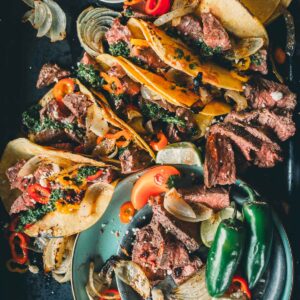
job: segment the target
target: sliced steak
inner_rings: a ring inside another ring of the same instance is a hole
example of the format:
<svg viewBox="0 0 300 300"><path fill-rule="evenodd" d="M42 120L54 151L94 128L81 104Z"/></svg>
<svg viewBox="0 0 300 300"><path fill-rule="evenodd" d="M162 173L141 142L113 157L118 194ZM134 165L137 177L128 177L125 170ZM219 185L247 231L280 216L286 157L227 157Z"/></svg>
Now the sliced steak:
<svg viewBox="0 0 300 300"><path fill-rule="evenodd" d="M70 76L70 72L61 68L56 64L50 64L48 63L43 65L40 71L37 82L36 86L38 89L41 88L48 86L53 83L63 78Z"/></svg>
<svg viewBox="0 0 300 300"><path fill-rule="evenodd" d="M270 129L274 132L281 141L285 141L286 140L294 135L296 131L296 127L294 122L293 122L291 114L287 112L288 113L280 115L268 109L258 109L260 110L255 110L248 112L232 112L225 117L225 122L230 122L239 121L248 124L261 125Z"/></svg>
<svg viewBox="0 0 300 300"><path fill-rule="evenodd" d="M209 188L203 185L204 186L195 186L182 189L179 190L179 194L180 192L185 200L189 203L198 203L206 205L211 208L215 210L220 210L225 208L229 206L230 204L229 193L227 189L219 187Z"/></svg>
<svg viewBox="0 0 300 300"><path fill-rule="evenodd" d="M192 111L186 108L182 107L178 107L176 110L176 116L180 119L184 121L184 126L177 125L178 130L181 132L186 134L187 133L197 129L197 126L194 120L194 117Z"/></svg>
<svg viewBox="0 0 300 300"><path fill-rule="evenodd" d="M262 78L258 78L253 81L245 86L245 90L244 92L250 106L256 109L259 108L280 108L289 110L293 110L296 105L296 94L292 93L287 86Z"/></svg>
<svg viewBox="0 0 300 300"><path fill-rule="evenodd" d="M66 135L65 131L62 129L46 129L34 134L34 141L39 144L49 144L65 142L69 142L70 140Z"/></svg>
<svg viewBox="0 0 300 300"><path fill-rule="evenodd" d="M275 143L268 143L263 141L259 138L249 133L244 127L235 124L227 123L221 123L211 126L210 133L217 133L225 136L229 138L238 148L242 153L246 159L246 160L251 161L254 159L254 163L260 167L273 167L277 162L282 161L282 159L279 146Z"/></svg>
<svg viewBox="0 0 300 300"><path fill-rule="evenodd" d="M54 99L50 101L40 110L40 117L41 121L45 121L43 120L48 119L55 121L61 121L63 120L71 123L74 121L75 117L67 112L67 108L63 109L63 105L61 105Z"/></svg>
<svg viewBox="0 0 300 300"><path fill-rule="evenodd" d="M10 215L18 213L22 211L25 211L35 206L36 203L35 200L31 199L27 193L25 192L16 199L13 203L10 209L9 215L10 213Z"/></svg>
<svg viewBox="0 0 300 300"><path fill-rule="evenodd" d="M97 145L93 151L92 154L93 157L106 157L112 153L115 149L116 145L116 141L113 139L105 139L98 143Z"/></svg>
<svg viewBox="0 0 300 300"><path fill-rule="evenodd" d="M180 34L181 34L189 39L193 41L198 41L203 39L203 33L201 25L200 20L195 17L192 15L186 15L182 17L181 16L181 20L179 24L176 28Z"/></svg>
<svg viewBox="0 0 300 300"><path fill-rule="evenodd" d="M106 39L109 45L111 45L119 42L122 41L126 42L128 44L130 43L131 33L128 27L121 24L119 19L115 19L111 27L105 34Z"/></svg>
<svg viewBox="0 0 300 300"><path fill-rule="evenodd" d="M268 73L267 58L267 52L265 49L261 49L263 50L260 50L256 53L250 56L251 62L249 69L254 71L259 72L265 75Z"/></svg>
<svg viewBox="0 0 300 300"><path fill-rule="evenodd" d="M26 160L19 160L16 164L7 169L6 174L7 177L11 185L11 188L17 188L16 183L18 176L19 171L20 171L25 164L26 162Z"/></svg>
<svg viewBox="0 0 300 300"><path fill-rule="evenodd" d="M177 226L176 222L169 213L165 210L161 204L157 204L153 203L152 205L153 215L153 220L159 223L163 226L165 230L173 235L180 241L181 241L190 252L193 252L199 248L199 244L193 238L188 235Z"/></svg>
<svg viewBox="0 0 300 300"><path fill-rule="evenodd" d="M152 160L152 159L148 153L144 150L138 148L134 146L129 146L131 147L126 148L120 156L119 159L120 159L122 172L124 174L128 174L136 172L144 169L150 165Z"/></svg>
<svg viewBox="0 0 300 300"><path fill-rule="evenodd" d="M214 49L218 47L222 49L223 51L231 49L231 43L228 34L218 19L214 17L211 13L202 13L201 15L203 26L203 40L207 46L208 46Z"/></svg>
<svg viewBox="0 0 300 300"><path fill-rule="evenodd" d="M105 169L104 170L100 177L95 180L95 181L99 181L107 183L112 183L116 178L117 180L117 172L113 169L110 167L109 167Z"/></svg>
<svg viewBox="0 0 300 300"><path fill-rule="evenodd" d="M236 180L236 173L235 156L230 140L224 136L217 134L209 134L206 143L206 152L204 166L204 176L205 186L210 187L215 186L219 184L222 185L233 184Z"/></svg>
<svg viewBox="0 0 300 300"><path fill-rule="evenodd" d="M108 75L110 76L114 76L119 78L120 79L126 76L127 74L123 68L118 64L116 64L112 66L107 72Z"/></svg>
<svg viewBox="0 0 300 300"><path fill-rule="evenodd" d="M95 67L96 65L97 67L97 63L94 58L93 58L86 52L84 52L82 59L81 58L80 63L84 64L85 65L91 65Z"/></svg>
<svg viewBox="0 0 300 300"><path fill-rule="evenodd" d="M130 56L136 58L147 65L148 66L153 69L163 69L168 67L168 65L163 62L151 47L144 47L132 46L131 49Z"/></svg>
<svg viewBox="0 0 300 300"><path fill-rule="evenodd" d="M166 130L166 134L167 136L169 141L173 143L182 141L181 134L176 125L174 124L168 124Z"/></svg>
<svg viewBox="0 0 300 300"><path fill-rule="evenodd" d="M92 106L92 101L88 99L86 95L74 93L70 93L72 94L67 94L62 100L63 104L70 110L73 115L82 120L86 117L88 107Z"/></svg>
<svg viewBox="0 0 300 300"><path fill-rule="evenodd" d="M132 80L129 76L125 76L120 80L122 84L124 89L124 93L130 96L134 96L140 93L141 88L141 84Z"/></svg>
<svg viewBox="0 0 300 300"><path fill-rule="evenodd" d="M55 143L48 146L61 150L69 151L73 151L74 147L75 146L70 143L66 142L64 143Z"/></svg>

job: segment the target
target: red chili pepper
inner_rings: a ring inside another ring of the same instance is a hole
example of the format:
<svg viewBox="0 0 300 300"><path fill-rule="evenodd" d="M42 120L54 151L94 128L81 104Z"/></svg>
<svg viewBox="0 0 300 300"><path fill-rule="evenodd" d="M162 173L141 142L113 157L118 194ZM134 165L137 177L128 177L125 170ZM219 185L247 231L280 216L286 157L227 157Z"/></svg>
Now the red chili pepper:
<svg viewBox="0 0 300 300"><path fill-rule="evenodd" d="M30 197L36 201L37 202L42 204L46 204L48 203L50 199L51 191L49 188L44 187L37 183L28 186L27 191Z"/></svg>
<svg viewBox="0 0 300 300"><path fill-rule="evenodd" d="M108 289L101 293L102 296L114 296L113 300L114 299L121 299L120 295L118 291L114 289ZM100 297L99 300L106 300L106 298Z"/></svg>
<svg viewBox="0 0 300 300"><path fill-rule="evenodd" d="M11 248L12 259L16 262L20 264L25 264L28 260L28 253L27 244L28 246L27 238L23 233L17 232L15 232L10 235L9 240L10 250ZM17 251L16 247L19 247L22 253L17 253ZM18 243L17 241L18 239Z"/></svg>
<svg viewBox="0 0 300 300"><path fill-rule="evenodd" d="M152 150L159 151L167 146L168 142L168 140L166 136L161 132L160 131L157 135L158 140L157 142L153 141L150 142L150 146L154 149Z"/></svg>
<svg viewBox="0 0 300 300"><path fill-rule="evenodd" d="M97 179L102 175L103 171L104 170L100 170L98 171L93 175L89 175L91 176L86 177L87 181L93 181Z"/></svg>
<svg viewBox="0 0 300 300"><path fill-rule="evenodd" d="M145 9L146 14L154 16L157 16L162 15L166 13L170 10L171 5L170 0L147 0L146 4Z"/></svg>
<svg viewBox="0 0 300 300"><path fill-rule="evenodd" d="M248 285L247 281L243 278L239 276L234 276L232 282L232 284L233 286L238 285L240 290L246 295L249 300L251 300L251 292Z"/></svg>

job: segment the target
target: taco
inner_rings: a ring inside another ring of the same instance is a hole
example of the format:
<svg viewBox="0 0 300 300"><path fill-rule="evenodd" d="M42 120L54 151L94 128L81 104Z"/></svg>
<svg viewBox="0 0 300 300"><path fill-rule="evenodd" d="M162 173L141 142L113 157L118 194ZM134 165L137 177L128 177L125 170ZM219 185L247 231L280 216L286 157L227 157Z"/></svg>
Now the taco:
<svg viewBox="0 0 300 300"><path fill-rule="evenodd" d="M151 149L139 135L131 131L127 124L124 124L112 111L103 95L98 94L99 97L97 101L92 93L80 83L77 79L70 78L66 78L61 80L42 98L38 104L33 106L23 114L23 124L25 125L30 140L38 144L73 152L88 155L96 159L107 161L121 162L122 170L126 173L138 171L149 165L155 156ZM132 151L140 153L134 159L129 167L127 161L128 156ZM129 150L129 154L125 155Z"/></svg>
<svg viewBox="0 0 300 300"><path fill-rule="evenodd" d="M117 178L117 170L109 165L75 154L57 151L37 145L24 138L20 138L10 142L6 147L0 162L0 195L5 208L13 218L17 219L16 230L21 231L32 237L45 233L51 236L68 236L82 231L90 227L101 217L109 203L114 190L113 183Z"/></svg>

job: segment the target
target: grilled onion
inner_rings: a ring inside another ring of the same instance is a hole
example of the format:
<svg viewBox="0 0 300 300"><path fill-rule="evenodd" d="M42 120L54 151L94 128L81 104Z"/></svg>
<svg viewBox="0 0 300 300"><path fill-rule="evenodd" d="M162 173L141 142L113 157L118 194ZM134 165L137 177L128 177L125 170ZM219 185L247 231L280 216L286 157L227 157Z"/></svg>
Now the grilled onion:
<svg viewBox="0 0 300 300"><path fill-rule="evenodd" d="M104 39L105 32L108 31L112 24L114 19L121 16L121 14L112 10L105 8L96 8L90 7L81 12L77 19L77 34L81 45L88 54L95 57L104 51L103 46L102 40Z"/></svg>
<svg viewBox="0 0 300 300"><path fill-rule="evenodd" d="M241 111L247 108L248 106L248 104L247 100L244 96L239 93L235 91L229 90L227 90L224 95L225 99L228 101L233 100L236 104L236 109L237 111Z"/></svg>
<svg viewBox="0 0 300 300"><path fill-rule="evenodd" d="M109 128L108 124L103 115L102 112L96 104L95 104L88 109L86 121L86 125L87 129L91 130L93 133L99 137L104 137L107 132L108 134Z"/></svg>
<svg viewBox="0 0 300 300"><path fill-rule="evenodd" d="M58 4L52 0L35 0L37 1L29 0L23 0L27 5L34 8L24 14L22 21L25 22L29 21L36 30L37 28L37 37L41 37L46 36L50 38L52 43L64 39L66 35L66 16L64 12Z"/></svg>
<svg viewBox="0 0 300 300"><path fill-rule="evenodd" d="M198 0L190 1L186 1L178 0L177 2L176 0L172 7L172 11L161 16L154 21L154 25L159 26L163 25L177 18L194 12L195 8L198 6L199 2Z"/></svg>
<svg viewBox="0 0 300 300"><path fill-rule="evenodd" d="M149 298L150 296L151 286L149 281L143 270L142 270L140 266L135 263L131 261L120 260L116 265L115 270L114 268L115 274L116 276L125 283L130 286L140 295L145 299Z"/></svg>
<svg viewBox="0 0 300 300"><path fill-rule="evenodd" d="M167 211L178 219L183 221L190 222L198 222L206 220L210 218L213 212L212 210L204 205L198 204L192 206L188 204L176 190L177 189L173 188L165 194L164 201L164 207Z"/></svg>

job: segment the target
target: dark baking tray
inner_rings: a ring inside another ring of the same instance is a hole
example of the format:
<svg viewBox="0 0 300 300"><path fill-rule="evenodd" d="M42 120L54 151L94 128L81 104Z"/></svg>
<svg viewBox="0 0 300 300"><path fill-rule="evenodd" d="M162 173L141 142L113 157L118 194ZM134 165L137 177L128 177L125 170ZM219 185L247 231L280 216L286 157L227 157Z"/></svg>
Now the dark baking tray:
<svg viewBox="0 0 300 300"><path fill-rule="evenodd" d="M1 1L0 18L0 35L1 39L0 50L1 55L0 64L0 126L2 130L0 144L1 151L8 141L20 135L20 127L21 113L31 104L36 103L47 90L36 90L35 85L38 73L42 65L47 62L56 62L65 67L73 67L83 51L77 41L75 24L76 18L83 9L96 1L72 0L57 0L66 13L68 21L67 28L67 40L51 44L48 38L35 38L35 31L27 24L21 24L22 15L29 9L21 0L8 0ZM295 118L298 128L298 132L291 142L292 147L285 143L286 161L271 170L249 169L243 178L253 185L263 195L272 201L274 206L287 230L294 253L295 263L295 279L292 300L300 300L300 238L298 230L300 226L300 202L297 198L300 190L300 152L299 115L297 111ZM8 272L5 266L5 262L9 257L9 248L1 230L0 243L0 299L4 300L25 299L33 300L38 299L57 300L72 299L70 284L58 284L48 275L43 274L41 265L39 274L27 273L23 275ZM278 20L270 29L271 40L279 44L285 42L285 32L282 20ZM299 95L300 83L299 79L300 61L300 37L297 47L293 63L295 74L295 78L292 87ZM294 1L290 9L294 15L298 38L300 35L300 1ZM0 205L0 225L2 229L8 217ZM287 161L294 167L290 169L287 168ZM39 256L33 259L39 264Z"/></svg>

